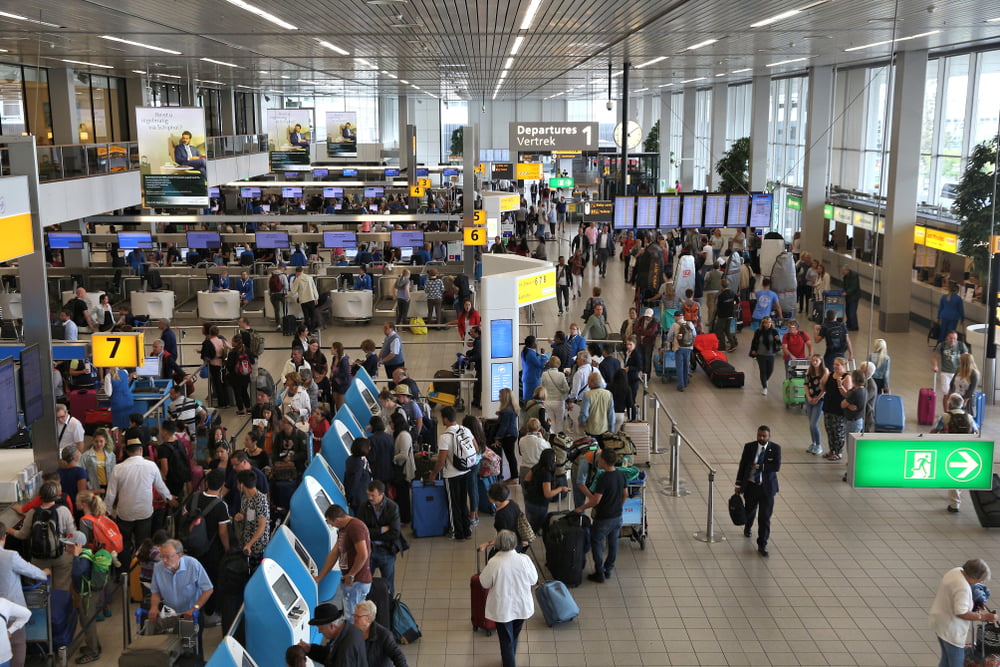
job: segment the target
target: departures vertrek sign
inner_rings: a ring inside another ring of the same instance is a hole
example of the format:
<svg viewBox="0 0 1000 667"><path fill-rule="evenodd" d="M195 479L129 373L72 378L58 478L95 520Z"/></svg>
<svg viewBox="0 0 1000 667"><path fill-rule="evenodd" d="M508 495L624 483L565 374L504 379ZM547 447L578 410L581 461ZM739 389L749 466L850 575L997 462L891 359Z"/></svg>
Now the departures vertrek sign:
<svg viewBox="0 0 1000 667"><path fill-rule="evenodd" d="M594 122L510 122L509 127L509 150L525 152L570 151L596 151L598 147L598 123Z"/></svg>

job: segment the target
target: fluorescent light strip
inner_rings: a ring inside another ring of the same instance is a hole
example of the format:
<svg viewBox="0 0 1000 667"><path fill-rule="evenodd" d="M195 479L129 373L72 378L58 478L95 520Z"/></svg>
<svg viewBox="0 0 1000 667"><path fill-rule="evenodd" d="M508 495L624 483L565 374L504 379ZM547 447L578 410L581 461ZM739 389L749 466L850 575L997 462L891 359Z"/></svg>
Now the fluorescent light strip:
<svg viewBox="0 0 1000 667"><path fill-rule="evenodd" d="M644 88L639 89L633 92L638 93L644 92L649 90L648 86Z"/></svg>
<svg viewBox="0 0 1000 667"><path fill-rule="evenodd" d="M68 59L56 59L62 62L81 65L94 67L106 69L113 69L113 66L94 63L83 61L74 60Z"/></svg>
<svg viewBox="0 0 1000 667"><path fill-rule="evenodd" d="M661 88L670 87L674 85L673 83L667 83L665 84L659 85L656 87Z"/></svg>
<svg viewBox="0 0 1000 667"><path fill-rule="evenodd" d="M800 58L790 59L777 62L765 65L768 67L775 67L790 64L806 61L810 59L810 57L802 57Z"/></svg>
<svg viewBox="0 0 1000 667"><path fill-rule="evenodd" d="M635 69L641 69L648 66L662 61L668 58L665 56L659 56L661 57L654 58L650 60L636 66L635 65Z"/></svg>
<svg viewBox="0 0 1000 667"><path fill-rule="evenodd" d="M785 19L800 13L801 9L792 9L760 21L750 24L750 28L757 28L767 26Z"/></svg>
<svg viewBox="0 0 1000 667"><path fill-rule="evenodd" d="M690 51L698 49L715 43L719 41L719 39L708 39L686 48L682 51Z"/></svg>
<svg viewBox="0 0 1000 667"><path fill-rule="evenodd" d="M905 37L897 38L893 40L886 40L860 46L844 49L845 52L850 52L872 48L884 45L907 41L937 34L941 32L940 30L936 30Z"/></svg>
<svg viewBox="0 0 1000 667"><path fill-rule="evenodd" d="M393 79L398 79L398 77L394 74L386 72L387 76L388 76Z"/></svg>
<svg viewBox="0 0 1000 667"><path fill-rule="evenodd" d="M247 89L251 90L255 90L255 88L250 86L242 85L237 85L237 88ZM220 82L213 82L215 83L219 83ZM223 84L220 83L220 85L225 85Z"/></svg>
<svg viewBox="0 0 1000 667"><path fill-rule="evenodd" d="M730 73L735 74L739 74L748 72L752 71L752 68L742 68L744 69L735 70Z"/></svg>
<svg viewBox="0 0 1000 667"><path fill-rule="evenodd" d="M151 76L156 76L166 78L177 79L181 79L182 77L178 75L167 74L163 73L155 74L155 73Z"/></svg>
<svg viewBox="0 0 1000 667"><path fill-rule="evenodd" d="M405 84L410 84L410 82L406 80L400 79L399 78L400 83Z"/></svg>
<svg viewBox="0 0 1000 667"><path fill-rule="evenodd" d="M531 25L538 10L541 4L541 0L531 0L531 1L522 21L520 28L522 30L526 30L530 29Z"/></svg>
<svg viewBox="0 0 1000 667"><path fill-rule="evenodd" d="M622 76L623 72L616 72L611 75L611 78L616 78Z"/></svg>
<svg viewBox="0 0 1000 667"><path fill-rule="evenodd" d="M140 70L132 70L132 73L140 74L142 75L146 75L147 73L146 71Z"/></svg>
<svg viewBox="0 0 1000 667"><path fill-rule="evenodd" d="M57 28L64 27L58 25L33 19L23 16L11 13L0 11L0 17L4 17L50 27Z"/></svg>
<svg viewBox="0 0 1000 667"><path fill-rule="evenodd" d="M205 57L203 57L199 60L206 62L223 66L231 68L235 68L244 69L241 66L231 63L220 61Z"/></svg>
<svg viewBox="0 0 1000 667"><path fill-rule="evenodd" d="M244 0L226 0L231 4L279 26L289 30L297 30L297 27L260 8L243 1Z"/></svg>
<svg viewBox="0 0 1000 667"><path fill-rule="evenodd" d="M107 40L130 45L174 55L181 55L180 51L173 50L152 45L120 38L108 35L101 35L100 38Z"/></svg>
<svg viewBox="0 0 1000 667"><path fill-rule="evenodd" d="M197 82L201 83L219 85L225 85L223 82L211 80L200 80L196 79ZM239 86L242 87L244 86Z"/></svg>
<svg viewBox="0 0 1000 667"><path fill-rule="evenodd" d="M695 78L681 81L680 83L683 84L701 81L706 79L706 77L697 77L699 78Z"/></svg>
<svg viewBox="0 0 1000 667"><path fill-rule="evenodd" d="M329 42L324 40L317 40L318 44L328 49L336 52L342 55L349 55L348 51L337 46L336 46Z"/></svg>
<svg viewBox="0 0 1000 667"><path fill-rule="evenodd" d="M524 37L520 35L515 37L514 41L511 47L510 54L512 56L516 55L523 43Z"/></svg>
<svg viewBox="0 0 1000 667"><path fill-rule="evenodd" d="M312 80L308 80L296 79L296 81L302 83L310 85L321 85L317 82Z"/></svg>
<svg viewBox="0 0 1000 667"><path fill-rule="evenodd" d="M1000 22L1000 17L996 18L995 18L987 20L986 22L995 23Z"/></svg>
<svg viewBox="0 0 1000 667"><path fill-rule="evenodd" d="M505 70L509 70L512 66L514 61L514 57L508 57L504 65L503 69Z"/></svg>

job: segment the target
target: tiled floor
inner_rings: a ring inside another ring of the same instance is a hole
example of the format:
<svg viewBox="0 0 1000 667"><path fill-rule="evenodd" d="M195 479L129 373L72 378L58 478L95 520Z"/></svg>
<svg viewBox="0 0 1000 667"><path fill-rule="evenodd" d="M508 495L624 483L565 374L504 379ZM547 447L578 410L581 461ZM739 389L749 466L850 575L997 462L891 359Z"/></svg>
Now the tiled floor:
<svg viewBox="0 0 1000 667"><path fill-rule="evenodd" d="M693 442L718 471L714 496L716 531L726 539L713 545L695 540L692 535L706 527L708 472L689 450L682 453L682 477L689 496L666 496L667 459L663 453L654 459L648 496L649 534L646 550L624 541L614 577L602 585L587 582L572 591L582 610L579 619L550 630L538 613L526 624L519 649L519 665L889 665L937 665L937 640L927 628L926 612L943 572L975 556L997 565L993 550L1000 545L999 535L981 528L968 501L959 514L947 514L945 491L853 490L840 480L845 467L805 453L808 440L806 418L800 411L784 409L780 395L781 370L772 379L770 397L760 396L755 366L746 355L750 332L744 332L730 360L748 375L745 389L715 389L700 370L683 395L656 380L650 385ZM420 623L424 638L404 649L410 663L422 667L500 665L497 638L471 631L468 578L476 568L472 544L438 539L411 539L412 549L398 562L397 587ZM783 462L768 560L729 522L724 500L731 494L740 450L761 422L770 425L774 440L783 445ZM930 383L931 359L923 330L885 336L868 333L869 310L862 305L862 331L852 335L855 350L870 350L872 338L886 337L892 359L892 388L903 397L908 410L908 431L925 432L915 421L917 389ZM426 379L453 359L454 332L432 332L426 337L405 336L412 376ZM601 285L615 324L631 296L621 280L621 263L616 262ZM353 345L366 336L382 341L378 323L364 327L327 329L323 347L337 339ZM547 333L567 328L573 317L557 317L555 302L535 306ZM108 649L100 664L116 661L121 634L118 622L101 623ZM476 543L492 538L492 523L486 516L473 536ZM286 353L273 350L264 361L276 369ZM998 433L992 406L985 427L987 437ZM589 267L585 288L595 285L595 271ZM289 340L273 334L270 343L283 346ZM218 630L208 631L209 643L217 642ZM580 301L569 312L579 315ZM409 341L432 341L418 347ZM535 550L543 558L540 539Z"/></svg>

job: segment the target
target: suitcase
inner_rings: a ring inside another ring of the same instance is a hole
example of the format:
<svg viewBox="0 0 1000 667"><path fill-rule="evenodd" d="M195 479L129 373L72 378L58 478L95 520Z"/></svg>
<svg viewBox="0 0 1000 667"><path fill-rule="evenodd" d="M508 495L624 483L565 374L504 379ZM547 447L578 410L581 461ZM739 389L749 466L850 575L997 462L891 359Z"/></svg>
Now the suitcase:
<svg viewBox="0 0 1000 667"><path fill-rule="evenodd" d="M440 480L429 482L419 482L415 480L412 486L412 526L416 537L437 537L445 535L448 531L450 526L450 520L445 482Z"/></svg>
<svg viewBox="0 0 1000 667"><path fill-rule="evenodd" d="M181 653L181 638L176 634L164 634L146 635L140 634L134 638L133 642L125 649L119 657L119 667L172 667L179 658Z"/></svg>
<svg viewBox="0 0 1000 667"><path fill-rule="evenodd" d="M550 627L573 620L579 616L580 611L579 607L571 593L563 582L557 580L543 583L538 586L535 591L536 597L546 623Z"/></svg>
<svg viewBox="0 0 1000 667"><path fill-rule="evenodd" d="M461 397L461 383L457 382L448 382L447 379L453 379L457 377L456 373L449 369L443 369L435 372L434 376L435 380L431 385L428 394L428 400L432 403L444 406L453 406L460 411L464 409L463 401Z"/></svg>
<svg viewBox="0 0 1000 667"><path fill-rule="evenodd" d="M590 541L589 536L591 522L589 517L571 511L548 513L543 529L543 538L546 551L546 566L554 578L570 587L578 586L582 582L583 572Z"/></svg>
<svg viewBox="0 0 1000 667"><path fill-rule="evenodd" d="M981 432L986 410L986 396L984 392L976 391L972 400L973 417L978 431Z"/></svg>
<svg viewBox="0 0 1000 667"><path fill-rule="evenodd" d="M726 361L720 360L716 360L709 363L707 370L710 380L715 387L722 388L740 388L744 386L745 378L743 371L738 371L730 364Z"/></svg>
<svg viewBox="0 0 1000 667"><path fill-rule="evenodd" d="M293 315L285 315L281 321L282 336L294 336L298 326L298 319Z"/></svg>
<svg viewBox="0 0 1000 667"><path fill-rule="evenodd" d="M635 448L635 452L632 457L634 465L644 465L649 466L651 462L651 428L649 422L644 422L634 421L623 424L622 429L631 439Z"/></svg>
<svg viewBox="0 0 1000 667"><path fill-rule="evenodd" d="M874 431L878 433L901 433L905 426L904 404L901 397L895 395L881 394L875 400Z"/></svg>
<svg viewBox="0 0 1000 667"><path fill-rule="evenodd" d="M488 637L496 627L495 622L486 618L485 613L486 602L489 590L482 587L479 574L481 572L480 561L480 553L477 547L476 552L477 572L470 577L471 616L473 631L483 629L486 633Z"/></svg>
<svg viewBox="0 0 1000 667"><path fill-rule="evenodd" d="M98 405L97 398L97 393L95 389L80 389L71 391L67 394L69 401L69 410L70 414L81 422L84 422L88 411L97 409Z"/></svg>
<svg viewBox="0 0 1000 667"><path fill-rule="evenodd" d="M969 492L978 518L982 527L1000 527L1000 475L994 473L992 480L992 488L989 490L972 490Z"/></svg>
<svg viewBox="0 0 1000 667"><path fill-rule="evenodd" d="M110 428L113 422L112 417L112 413L110 408L95 408L87 411L83 420L85 433L92 436L99 428Z"/></svg>
<svg viewBox="0 0 1000 667"><path fill-rule="evenodd" d="M751 306L749 301L740 301L740 322L741 326L747 326L750 324L752 311Z"/></svg>
<svg viewBox="0 0 1000 667"><path fill-rule="evenodd" d="M654 355L654 366L656 375L660 377L662 382L665 383L672 377L676 377L677 373L676 362L676 352L663 347L659 352Z"/></svg>
<svg viewBox="0 0 1000 667"><path fill-rule="evenodd" d="M799 377L792 377L783 381L782 386L782 393L785 406L790 407L804 405L806 398L806 391L804 379Z"/></svg>
<svg viewBox="0 0 1000 667"><path fill-rule="evenodd" d="M434 468L436 463L436 458L431 456L431 454L427 452L418 452L415 456L416 481L425 479Z"/></svg>
<svg viewBox="0 0 1000 667"><path fill-rule="evenodd" d="M935 372L934 379L934 383L931 388L922 388L919 390L918 403L918 423L921 425L933 425L937 401L935 388L937 383L937 375Z"/></svg>
<svg viewBox="0 0 1000 667"><path fill-rule="evenodd" d="M488 476L486 477L479 477L477 481L478 486L478 512L483 514L494 515L496 511L488 496L488 491L490 486L498 481L498 476Z"/></svg>
<svg viewBox="0 0 1000 667"><path fill-rule="evenodd" d="M373 602L376 606L376 622L386 628L391 628L392 606L392 594L389 588L387 580L381 577L373 577L370 589L366 597L367 600Z"/></svg>

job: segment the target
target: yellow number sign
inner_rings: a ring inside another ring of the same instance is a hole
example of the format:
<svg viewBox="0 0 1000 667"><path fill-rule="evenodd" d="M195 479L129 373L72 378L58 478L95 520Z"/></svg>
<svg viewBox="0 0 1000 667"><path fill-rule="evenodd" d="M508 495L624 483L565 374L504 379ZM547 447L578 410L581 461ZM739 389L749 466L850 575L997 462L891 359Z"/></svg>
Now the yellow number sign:
<svg viewBox="0 0 1000 667"><path fill-rule="evenodd" d="M519 306L526 305L555 297L555 270L551 269L539 274L519 279L517 289L517 301Z"/></svg>
<svg viewBox="0 0 1000 667"><path fill-rule="evenodd" d="M482 163L477 164L474 169L475 173L480 174L484 174L485 172L485 165Z"/></svg>
<svg viewBox="0 0 1000 667"><path fill-rule="evenodd" d="M486 212L483 210L475 210L474 215L473 224L478 225L485 225L487 221Z"/></svg>
<svg viewBox="0 0 1000 667"><path fill-rule="evenodd" d="M144 349L144 333L114 333L100 334L94 333L91 339L93 354L93 365L97 367L116 367L129 368L141 366L145 356Z"/></svg>
<svg viewBox="0 0 1000 667"><path fill-rule="evenodd" d="M487 245L487 233L485 229L476 227L478 228L463 228L464 244L468 246Z"/></svg>
<svg viewBox="0 0 1000 667"><path fill-rule="evenodd" d="M428 189L432 187L432 183L430 178L417 178L417 185L423 188Z"/></svg>
<svg viewBox="0 0 1000 667"><path fill-rule="evenodd" d="M411 197L420 197L424 196L425 192L423 187L419 185L409 187Z"/></svg>

